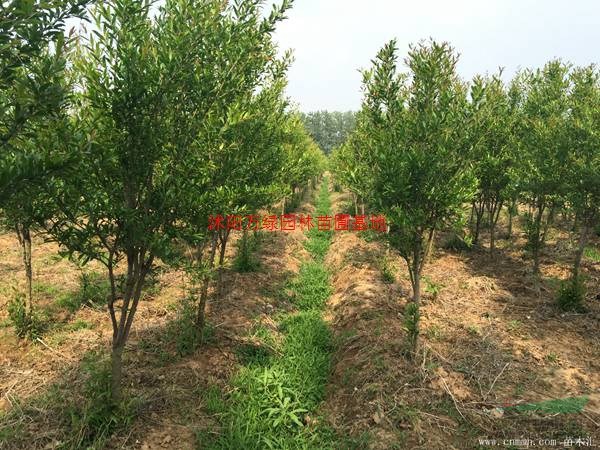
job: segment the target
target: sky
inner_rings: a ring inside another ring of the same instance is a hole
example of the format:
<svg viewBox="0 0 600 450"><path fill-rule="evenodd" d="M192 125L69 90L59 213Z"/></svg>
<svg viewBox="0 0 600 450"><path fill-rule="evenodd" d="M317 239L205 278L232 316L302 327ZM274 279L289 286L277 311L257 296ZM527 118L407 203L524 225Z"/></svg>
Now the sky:
<svg viewBox="0 0 600 450"><path fill-rule="evenodd" d="M577 65L600 63L600 1L596 0L400 0L295 0L292 10L287 13L288 19L280 24L274 36L281 50L292 49L295 59L289 71L288 96L303 111L326 110L358 110L361 102L361 80L360 69L368 68L377 51L390 39L396 38L401 60L406 56L409 44L430 38L441 41L448 41L460 55L458 70L462 78L471 79L475 74L496 73L499 67L504 67L504 78L509 80L519 68L535 68L556 57Z"/></svg>

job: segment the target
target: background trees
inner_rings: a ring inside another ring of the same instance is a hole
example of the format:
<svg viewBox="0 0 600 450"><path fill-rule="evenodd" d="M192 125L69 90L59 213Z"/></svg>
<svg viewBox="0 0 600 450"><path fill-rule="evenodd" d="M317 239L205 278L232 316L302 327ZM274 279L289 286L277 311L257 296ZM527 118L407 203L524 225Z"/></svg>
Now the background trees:
<svg viewBox="0 0 600 450"><path fill-rule="evenodd" d="M328 154L336 147L340 145L344 142L355 126L355 113L351 111L342 112L338 111L316 111L308 113L302 113L301 118L305 126L312 137L325 153Z"/></svg>
<svg viewBox="0 0 600 450"><path fill-rule="evenodd" d="M600 129L600 74L595 66L575 68L571 75L571 94L569 100L570 115L568 121L570 155L567 164L570 173L568 177L569 182L568 199L579 219L580 229L580 236L573 267L573 279L578 277L584 249L594 225L598 222L600 210L600 137L598 133Z"/></svg>
<svg viewBox="0 0 600 450"><path fill-rule="evenodd" d="M484 220L490 233L490 252L494 252L496 226L503 207L509 197L509 192L514 176L514 167L516 156L513 135L515 116L510 99L499 75L487 78L476 77L471 85L468 112L470 116L467 140L467 145L471 146L473 152L471 159L476 161L474 168L478 183L478 191L474 198L471 219L473 243L478 243L481 225Z"/></svg>
<svg viewBox="0 0 600 450"><path fill-rule="evenodd" d="M35 333L36 324L34 319L31 228L53 214L42 198L42 186L51 183L54 175L67 169L72 157L59 150L58 142L72 139L66 112L69 105L70 89L65 76L66 56L70 39L64 36L65 20L70 17L83 16L85 6L89 1L63 1L43 2L8 2L2 5L2 16L0 20L0 208L2 225L15 232L21 245L26 279L26 304L18 296L11 304L11 316L17 322L20 334Z"/></svg>
<svg viewBox="0 0 600 450"><path fill-rule="evenodd" d="M568 66L556 60L546 64L543 69L528 73L525 80L525 97L523 107L524 116L521 125L521 147L524 153L521 165L522 192L530 207L528 214L528 239L533 259L533 270L535 275L539 275L539 264L540 252L545 242L548 228L554 218L557 209L564 200L568 147L566 128L568 84Z"/></svg>

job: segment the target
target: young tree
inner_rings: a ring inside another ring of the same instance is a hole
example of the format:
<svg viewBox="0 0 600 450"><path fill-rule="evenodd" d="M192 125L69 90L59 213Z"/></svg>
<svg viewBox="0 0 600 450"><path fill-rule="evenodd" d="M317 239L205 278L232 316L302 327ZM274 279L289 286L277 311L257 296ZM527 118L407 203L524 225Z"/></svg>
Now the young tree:
<svg viewBox="0 0 600 450"><path fill-rule="evenodd" d="M372 147L370 153L372 188L370 199L371 204L385 214L390 224L388 236L390 242L406 261L413 290L412 305L407 311L412 318L413 332L410 336L413 350L417 347L419 305L421 298L421 277L427 251L436 231L442 227L454 225L461 217L463 204L471 199L475 189L475 180L471 169L464 137L466 100L466 93L456 74L457 55L447 43L420 43L411 47L406 63L410 70L410 78L396 75L396 48L393 40L379 52L372 71L365 73L365 97L363 108L374 125L371 129Z"/></svg>
<svg viewBox="0 0 600 450"><path fill-rule="evenodd" d="M564 199L566 178L568 171L568 143L566 129L566 122L568 110L568 66L557 60L545 64L544 68L528 74L526 81L526 90L523 108L523 118L521 136L523 155L521 176L524 195L530 206L528 217L528 242L534 261L533 270L535 277L540 275L540 252L543 246L556 209Z"/></svg>
<svg viewBox="0 0 600 450"><path fill-rule="evenodd" d="M145 280L156 258L166 258L172 254L172 240L184 233L193 234L196 229L189 220L193 207L206 226L206 213L213 205L210 194L202 196L210 187L213 158L210 153L222 147L219 140L229 112L241 95L252 91L264 73L274 51L269 37L289 4L285 2L267 17L262 19L260 1L238 2L228 5L218 0L197 3L191 0L169 0L159 9L157 18L152 17L150 0L116 0L97 4L93 12L97 30L90 36L84 52L77 65L82 75L82 97L78 117L89 136L89 147L79 154L80 170L68 179L61 195L57 199L61 206L50 230L56 239L85 262L94 259L106 265L111 286L108 307L113 328L111 390L113 402L118 402L121 396L122 356L136 314ZM126 265L123 292L118 292L115 273L121 261Z"/></svg>

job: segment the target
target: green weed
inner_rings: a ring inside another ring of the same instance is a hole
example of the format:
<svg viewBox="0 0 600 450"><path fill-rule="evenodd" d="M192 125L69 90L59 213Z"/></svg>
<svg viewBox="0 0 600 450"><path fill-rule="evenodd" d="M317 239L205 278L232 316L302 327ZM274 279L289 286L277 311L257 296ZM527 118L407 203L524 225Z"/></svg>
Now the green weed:
<svg viewBox="0 0 600 450"><path fill-rule="evenodd" d="M583 311L584 309L583 303L585 299L586 289L584 279L581 275L579 277L566 280L562 282L556 300L558 307L564 311Z"/></svg>
<svg viewBox="0 0 600 450"><path fill-rule="evenodd" d="M37 310L27 311L24 295L20 294L16 294L7 304L8 318L10 322L15 328L16 335L21 338L27 338L33 340L41 336L44 331L47 327L47 322Z"/></svg>
<svg viewBox="0 0 600 450"><path fill-rule="evenodd" d="M584 257L592 261L596 262L600 262L600 251L595 247L591 247L589 246L584 249Z"/></svg>
<svg viewBox="0 0 600 450"><path fill-rule="evenodd" d="M306 261L300 268L298 278L292 282L292 289L296 293L293 301L296 306L301 309L318 309L322 308L332 292L329 280L329 273L322 263L310 261Z"/></svg>
<svg viewBox="0 0 600 450"><path fill-rule="evenodd" d="M255 255L256 252L262 242L262 235L259 233L249 234L245 232L237 243L237 252L236 257L233 262L233 269L240 273L255 272L260 268L260 264Z"/></svg>

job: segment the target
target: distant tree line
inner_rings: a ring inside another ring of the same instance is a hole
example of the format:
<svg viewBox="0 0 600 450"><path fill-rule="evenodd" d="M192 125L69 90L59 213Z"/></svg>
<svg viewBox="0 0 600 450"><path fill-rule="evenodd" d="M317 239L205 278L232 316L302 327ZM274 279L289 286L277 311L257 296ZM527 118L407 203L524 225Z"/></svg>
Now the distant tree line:
<svg viewBox="0 0 600 450"><path fill-rule="evenodd" d="M341 112L324 110L300 114L306 128L313 139L321 148L326 154L330 154L332 149L339 146L344 143L347 137L355 127L355 112L351 111Z"/></svg>

